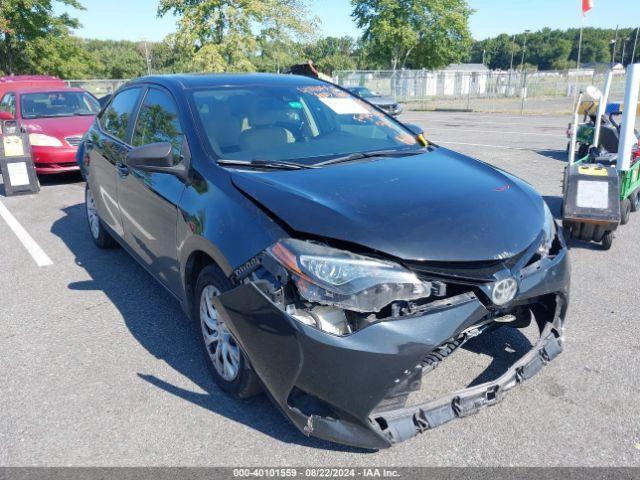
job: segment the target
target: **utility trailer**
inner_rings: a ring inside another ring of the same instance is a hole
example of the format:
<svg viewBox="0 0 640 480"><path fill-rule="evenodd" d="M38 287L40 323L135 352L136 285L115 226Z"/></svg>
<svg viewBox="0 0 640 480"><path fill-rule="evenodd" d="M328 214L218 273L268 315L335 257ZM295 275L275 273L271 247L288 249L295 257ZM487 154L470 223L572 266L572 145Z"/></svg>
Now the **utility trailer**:
<svg viewBox="0 0 640 480"><path fill-rule="evenodd" d="M619 131L619 141L615 152L607 151L600 143L601 129L611 82L611 74L608 74L603 94L591 90L590 96L599 98L598 110L594 127L593 146L587 155L575 160L576 141L578 132L578 117L583 94L579 96L574 113L571 142L569 146L569 164L565 170L563 186L563 206L562 215L563 227L571 238L602 243L603 249L609 249L613 241L613 233L619 226L628 223L631 212L640 209L640 150L635 132L636 108L627 108L622 113L622 119ZM628 66L625 99L625 105L637 105L640 86L640 63Z"/></svg>

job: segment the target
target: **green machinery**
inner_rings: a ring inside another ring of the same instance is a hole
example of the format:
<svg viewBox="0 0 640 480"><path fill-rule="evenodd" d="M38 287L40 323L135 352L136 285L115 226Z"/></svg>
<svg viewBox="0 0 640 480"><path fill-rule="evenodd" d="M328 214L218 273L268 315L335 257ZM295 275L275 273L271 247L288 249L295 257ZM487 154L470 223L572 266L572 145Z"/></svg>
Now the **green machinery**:
<svg viewBox="0 0 640 480"><path fill-rule="evenodd" d="M563 187L563 227L570 237L586 241L601 242L604 249L609 249L613 241L613 233L620 224L624 225L629 221L630 213L640 209L640 152L635 131L636 108L623 109L617 148L615 152L608 151L601 146L602 123L611 83L611 74L608 74L603 94L591 87L587 93L599 101L593 132L592 144L599 147L592 147L587 154L576 159L576 147L578 135L578 117L583 94L579 96L574 113L571 140L569 147L569 163L565 171ZM637 105L640 86L640 63L628 66L625 96L625 105Z"/></svg>

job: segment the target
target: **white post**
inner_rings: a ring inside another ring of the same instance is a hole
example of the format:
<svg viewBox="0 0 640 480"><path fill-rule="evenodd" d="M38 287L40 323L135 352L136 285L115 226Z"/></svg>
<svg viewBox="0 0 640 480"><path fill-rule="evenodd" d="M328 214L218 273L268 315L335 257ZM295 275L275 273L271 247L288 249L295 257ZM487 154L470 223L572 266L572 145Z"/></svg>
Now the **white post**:
<svg viewBox="0 0 640 480"><path fill-rule="evenodd" d="M573 164L575 160L577 133L578 124L579 118L579 113L578 113L581 102L582 102L583 94L584 93L580 92L575 105L572 126L572 133L571 140L569 148L569 154L568 161L569 165Z"/></svg>
<svg viewBox="0 0 640 480"><path fill-rule="evenodd" d="M594 131L594 137L592 145L596 147L598 146L599 142L600 133L602 116L605 114L606 107L608 100L612 80L613 72L612 70L609 70L607 74L603 91L598 105L596 121Z"/></svg>
<svg viewBox="0 0 640 480"><path fill-rule="evenodd" d="M627 71L627 79L625 89L625 95L619 141L617 167L617 171L629 171L632 154L632 149L637 140L634 132L640 86L640 64L636 63L628 66Z"/></svg>

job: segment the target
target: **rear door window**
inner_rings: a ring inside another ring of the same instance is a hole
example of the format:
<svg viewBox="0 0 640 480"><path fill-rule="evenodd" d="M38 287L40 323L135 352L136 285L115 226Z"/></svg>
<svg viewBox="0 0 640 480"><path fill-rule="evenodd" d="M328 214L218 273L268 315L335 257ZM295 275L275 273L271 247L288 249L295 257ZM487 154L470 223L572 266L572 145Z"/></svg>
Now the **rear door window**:
<svg viewBox="0 0 640 480"><path fill-rule="evenodd" d="M15 102L15 94L11 93L7 93L0 102L0 111L10 112L14 117L16 113Z"/></svg>
<svg viewBox="0 0 640 480"><path fill-rule="evenodd" d="M112 136L126 143L128 132L133 120L133 116L142 88L138 87L128 89L116 94L109 106L103 111L100 117L100 122L103 129Z"/></svg>

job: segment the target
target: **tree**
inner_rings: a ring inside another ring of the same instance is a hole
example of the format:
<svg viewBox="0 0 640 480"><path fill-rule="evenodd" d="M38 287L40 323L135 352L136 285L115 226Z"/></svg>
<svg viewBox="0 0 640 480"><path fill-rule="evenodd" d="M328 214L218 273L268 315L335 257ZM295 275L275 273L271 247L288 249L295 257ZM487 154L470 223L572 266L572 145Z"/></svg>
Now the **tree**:
<svg viewBox="0 0 640 480"><path fill-rule="evenodd" d="M277 60L279 53L283 51L289 41L310 35L314 28L315 20L307 18L307 0L161 0L157 15L162 16L170 12L180 17L178 31L175 38L180 47L192 51L190 65L191 69L202 71L252 71L256 69L255 60L261 53L261 48L270 47L272 55Z"/></svg>
<svg viewBox="0 0 640 480"><path fill-rule="evenodd" d="M82 5L76 0L1 0L0 5L0 69L10 74L27 71L39 64L41 53L35 50L34 41L42 47L47 45L49 41L54 42L60 47L73 48L69 29L79 27L79 22L65 13L58 15L54 13L54 1L78 9L83 9Z"/></svg>
<svg viewBox="0 0 640 480"><path fill-rule="evenodd" d="M357 48L357 44L356 40L347 36L342 37L328 37L322 38L313 43L306 45L303 50L305 58L313 60L316 67L323 73L330 74L338 70L351 70L356 68L357 64L356 54Z"/></svg>
<svg viewBox="0 0 640 480"><path fill-rule="evenodd" d="M437 68L460 60L467 55L471 40L468 24L468 19L472 12L465 0L407 0L400 2L393 0L352 0L353 10L352 15L358 27L364 30L363 38L369 45L371 55L384 60L386 64L394 70L408 66L415 68Z"/></svg>

